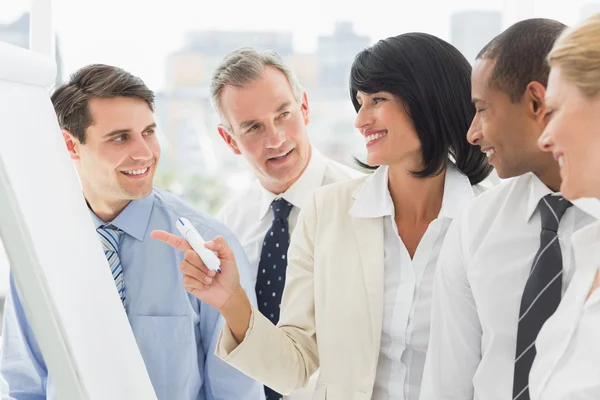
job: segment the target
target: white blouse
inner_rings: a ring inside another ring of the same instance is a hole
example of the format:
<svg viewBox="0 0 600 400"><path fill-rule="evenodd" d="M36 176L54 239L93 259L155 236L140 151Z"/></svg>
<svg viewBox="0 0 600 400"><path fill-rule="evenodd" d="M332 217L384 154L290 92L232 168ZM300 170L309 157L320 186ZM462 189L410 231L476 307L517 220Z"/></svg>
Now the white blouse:
<svg viewBox="0 0 600 400"><path fill-rule="evenodd" d="M572 240L575 257L576 270L571 283L555 314L545 323L536 341L537 355L530 374L530 390L531 400L593 400L600 399L600 290L596 290L587 298L600 265L600 220L574 233Z"/></svg>
<svg viewBox="0 0 600 400"><path fill-rule="evenodd" d="M395 213L394 205L388 187L388 166L382 166L367 179L350 212L353 217L362 218L384 218L384 303L381 342L372 400L418 400L429 337L430 310L435 270L441 246L452 219L460 214L468 202L484 190L482 186L470 184L469 179L453 166L449 165L447 169L441 210L437 218L431 222L419 243L412 260L400 236L394 219Z"/></svg>

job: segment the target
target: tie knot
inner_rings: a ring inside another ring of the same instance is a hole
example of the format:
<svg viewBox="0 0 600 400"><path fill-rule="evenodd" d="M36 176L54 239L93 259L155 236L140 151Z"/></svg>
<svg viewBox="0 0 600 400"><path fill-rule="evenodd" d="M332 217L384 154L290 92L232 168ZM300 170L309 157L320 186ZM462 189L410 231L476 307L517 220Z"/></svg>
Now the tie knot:
<svg viewBox="0 0 600 400"><path fill-rule="evenodd" d="M118 252L119 243L120 237L123 231L110 224L106 224L101 226L96 229L100 237L103 246L105 250L113 251Z"/></svg>
<svg viewBox="0 0 600 400"><path fill-rule="evenodd" d="M283 198L279 198L274 200L271 205L274 215L274 219L287 219L292 209L293 205Z"/></svg>
<svg viewBox="0 0 600 400"><path fill-rule="evenodd" d="M565 212L572 204L572 203L560 196L550 194L543 197L539 204L542 222L542 229L548 229L557 232L559 223Z"/></svg>

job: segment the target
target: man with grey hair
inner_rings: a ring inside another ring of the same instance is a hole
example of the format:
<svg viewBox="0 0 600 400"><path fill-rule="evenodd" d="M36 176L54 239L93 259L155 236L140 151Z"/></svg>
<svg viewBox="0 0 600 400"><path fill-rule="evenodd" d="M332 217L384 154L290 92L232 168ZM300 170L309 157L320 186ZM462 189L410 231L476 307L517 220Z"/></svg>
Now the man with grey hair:
<svg viewBox="0 0 600 400"><path fill-rule="evenodd" d="M279 307L285 282L289 236L295 227L299 213L308 194L313 190L324 185L361 176L357 171L325 158L310 144L306 127L310 121L307 96L293 72L284 65L277 54L245 48L234 51L226 56L214 73L211 84L212 102L222 121L217 130L234 154L243 155L250 164L257 177L248 190L227 204L217 216L233 231L243 246L250 261L252 277L256 277L255 284L259 310L276 325L279 318ZM265 386L266 400L282 399L281 395ZM297 392L287 398L296 400L310 398L310 394ZM311 392L312 382L304 392Z"/></svg>

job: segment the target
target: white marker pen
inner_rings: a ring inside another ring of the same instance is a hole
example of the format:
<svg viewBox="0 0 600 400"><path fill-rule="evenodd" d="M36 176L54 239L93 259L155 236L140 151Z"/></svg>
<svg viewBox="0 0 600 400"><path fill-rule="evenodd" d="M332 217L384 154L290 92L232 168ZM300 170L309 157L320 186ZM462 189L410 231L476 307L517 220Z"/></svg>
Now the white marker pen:
<svg viewBox="0 0 600 400"><path fill-rule="evenodd" d="M182 217L177 220L176 225L177 228L185 240L189 243L192 248L200 257L209 270L214 270L221 274L220 263L220 259L210 250L205 247L204 246L205 241L190 222L190 221Z"/></svg>

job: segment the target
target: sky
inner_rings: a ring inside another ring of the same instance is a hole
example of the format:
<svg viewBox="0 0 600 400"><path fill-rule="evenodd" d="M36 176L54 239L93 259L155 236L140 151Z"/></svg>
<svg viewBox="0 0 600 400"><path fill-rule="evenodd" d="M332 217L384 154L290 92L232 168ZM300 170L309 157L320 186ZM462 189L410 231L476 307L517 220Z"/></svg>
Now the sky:
<svg viewBox="0 0 600 400"><path fill-rule="evenodd" d="M531 16L554 18L568 24L576 23L581 15L581 6L594 0L362 0L305 0L299 1L251 0L164 0L152 2L145 0L54 0L52 4L54 23L60 42L64 71L68 74L87 64L98 62L117 65L139 76L155 91L162 89L165 82L165 60L168 54L181 49L185 32L192 30L251 30L293 32L295 39L295 49L300 52L315 51L318 36L331 33L336 21L352 21L358 33L368 35L373 41L411 31L429 32L449 41L450 37L450 18L453 13L468 10L505 10L506 22L514 17L514 4L520 3ZM0 24L9 22L30 8L30 0L0 0Z"/></svg>

